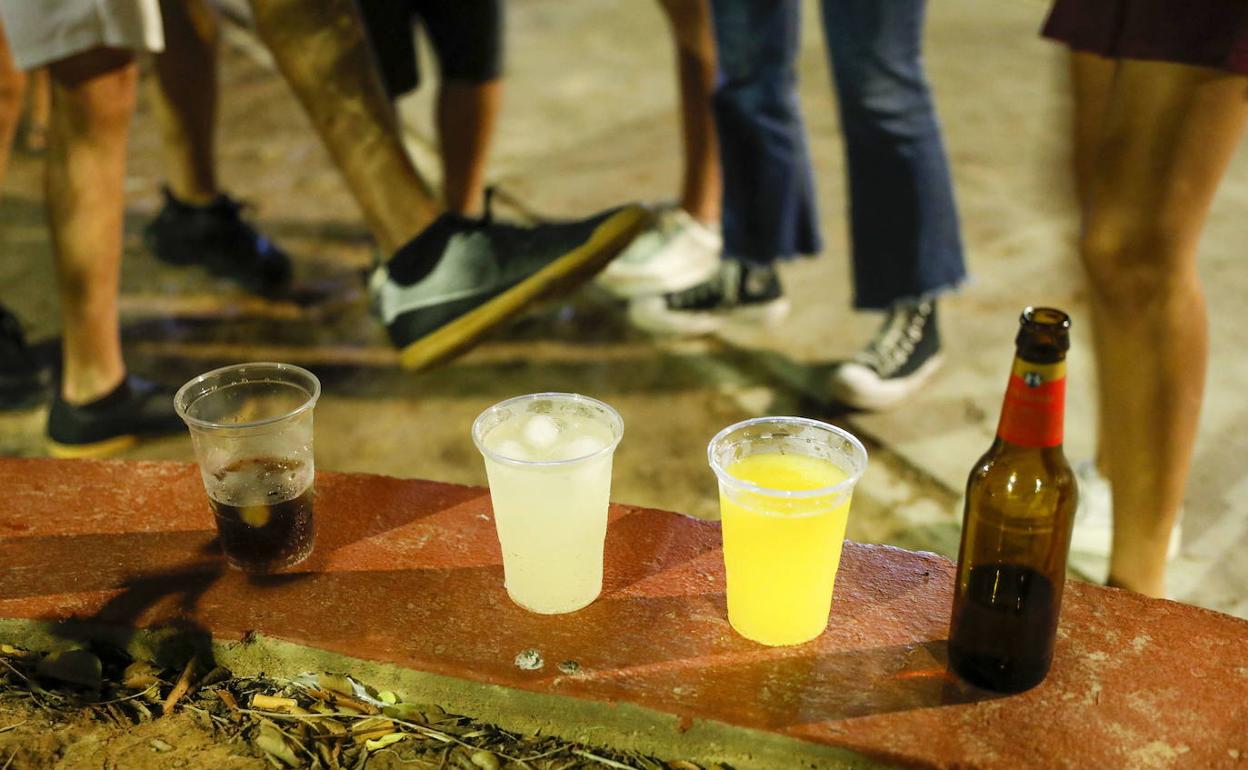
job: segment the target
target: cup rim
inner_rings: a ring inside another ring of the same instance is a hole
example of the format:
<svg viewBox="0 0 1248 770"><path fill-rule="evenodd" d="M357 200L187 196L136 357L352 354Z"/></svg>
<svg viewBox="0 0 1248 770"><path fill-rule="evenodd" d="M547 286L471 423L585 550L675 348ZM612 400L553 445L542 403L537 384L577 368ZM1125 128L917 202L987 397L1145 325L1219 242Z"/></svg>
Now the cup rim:
<svg viewBox="0 0 1248 770"><path fill-rule="evenodd" d="M296 365L278 362L259 361L234 364L216 368L196 376L179 388L174 397L174 408L179 417L190 427L209 430L243 430L261 427L288 420L312 409L317 402L321 393L321 382L311 371ZM220 423L194 417L187 413L186 409L191 404L184 404L186 396L193 387L213 377L229 372L248 368L267 369L280 372L291 372L306 378L312 383L312 389L307 398L301 405L290 411L278 416L238 423Z"/></svg>
<svg viewBox="0 0 1248 770"><path fill-rule="evenodd" d="M793 416L763 416L740 421L722 429L708 442L707 451L708 461L719 482L739 492L753 493L781 499L796 500L812 499L833 496L852 488L859 481L867 466L868 453L860 440L850 432L837 426L815 419ZM798 424L827 431L847 440L857 451L861 458L847 478L831 486L810 490L777 490L734 477L717 460L714 449L730 434L749 426L768 422L777 423Z"/></svg>
<svg viewBox="0 0 1248 770"><path fill-rule="evenodd" d="M613 453L624 436L624 422L618 411L610 405L598 399L578 393L562 392L540 392L512 397L499 402L483 410L474 421L471 430L473 442L483 456L501 463L523 467L555 467L584 461ZM518 460L498 453L486 447L484 443L484 437L481 432L484 421L491 415L511 405L522 402L537 400L542 398L587 402L602 408L611 416L616 427L614 439L603 448L591 454L560 460Z"/></svg>

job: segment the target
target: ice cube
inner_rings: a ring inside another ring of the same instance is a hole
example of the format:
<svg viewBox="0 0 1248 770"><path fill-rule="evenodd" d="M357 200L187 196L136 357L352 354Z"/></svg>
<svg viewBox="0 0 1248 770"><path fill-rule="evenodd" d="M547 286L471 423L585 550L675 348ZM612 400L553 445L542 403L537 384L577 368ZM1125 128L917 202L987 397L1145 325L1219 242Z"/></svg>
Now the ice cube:
<svg viewBox="0 0 1248 770"><path fill-rule="evenodd" d="M548 415L538 414L530 418L526 423L523 430L524 441L532 448L540 451L552 448L560 438L560 424L556 419Z"/></svg>
<svg viewBox="0 0 1248 770"><path fill-rule="evenodd" d="M607 446L607 442L599 437L584 434L565 443L560 454L566 459L577 459L598 453Z"/></svg>

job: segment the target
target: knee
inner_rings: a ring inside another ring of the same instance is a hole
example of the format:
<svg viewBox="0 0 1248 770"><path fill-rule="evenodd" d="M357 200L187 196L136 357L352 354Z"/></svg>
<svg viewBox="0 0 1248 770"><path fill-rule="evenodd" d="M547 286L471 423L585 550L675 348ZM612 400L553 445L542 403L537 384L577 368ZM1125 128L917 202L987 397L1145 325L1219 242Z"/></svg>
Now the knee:
<svg viewBox="0 0 1248 770"><path fill-rule="evenodd" d="M0 69L0 122L7 118L15 121L20 111L24 96L26 83L25 75L19 71L5 72Z"/></svg>
<svg viewBox="0 0 1248 770"><path fill-rule="evenodd" d="M898 138L915 138L929 135L936 127L934 109L927 84L920 76L909 72L853 72L838 76L838 92L843 117L844 129L847 134L864 133L878 133Z"/></svg>
<svg viewBox="0 0 1248 770"><path fill-rule="evenodd" d="M1109 222L1091 222L1081 238L1080 253L1094 301L1099 302L1107 311L1132 313L1158 306L1178 284L1176 265L1182 264L1178 257L1180 237L1176 229L1163 222Z"/></svg>

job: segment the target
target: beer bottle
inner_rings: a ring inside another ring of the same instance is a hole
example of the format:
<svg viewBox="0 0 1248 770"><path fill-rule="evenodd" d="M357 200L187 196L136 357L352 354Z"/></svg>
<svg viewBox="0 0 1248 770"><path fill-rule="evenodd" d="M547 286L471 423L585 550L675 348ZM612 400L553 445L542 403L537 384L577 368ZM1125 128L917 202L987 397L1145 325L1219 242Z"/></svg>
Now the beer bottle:
<svg viewBox="0 0 1248 770"><path fill-rule="evenodd" d="M1024 691L1044 680L1051 665L1077 493L1076 482L1062 449L1065 388L1065 357L1069 344L1069 316L1052 308L1027 308L1021 316L1014 361L994 442L971 471L968 481L948 649L952 670L974 685L1000 692Z"/></svg>

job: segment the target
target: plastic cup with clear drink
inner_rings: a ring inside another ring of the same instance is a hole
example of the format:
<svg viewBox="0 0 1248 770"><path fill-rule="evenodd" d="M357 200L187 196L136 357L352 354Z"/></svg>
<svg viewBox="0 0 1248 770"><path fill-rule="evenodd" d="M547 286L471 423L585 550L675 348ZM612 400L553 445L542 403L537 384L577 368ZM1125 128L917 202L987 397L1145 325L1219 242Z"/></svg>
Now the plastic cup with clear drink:
<svg viewBox="0 0 1248 770"><path fill-rule="evenodd" d="M511 599L529 611L546 614L573 612L588 605L602 592L603 556L614 451L623 435L623 421L615 409L596 399L569 393L540 393L509 399L486 409L474 422L472 436L483 456L489 482L495 522L503 556L505 586Z"/></svg>
<svg viewBox="0 0 1248 770"><path fill-rule="evenodd" d="M313 496L314 476L313 447L313 411L321 390L319 380L304 368L280 363L245 363L214 370L190 380L175 394L175 408L190 430L197 460L214 516L225 557L231 565L251 573L267 573L297 564L311 553L314 542Z"/></svg>
<svg viewBox="0 0 1248 770"><path fill-rule="evenodd" d="M860 441L848 432L818 421L794 417L763 417L734 424L717 434L708 445L708 459L719 483L729 622L740 635L766 645L794 645L819 637L827 625L853 489L865 469L868 455Z"/></svg>

